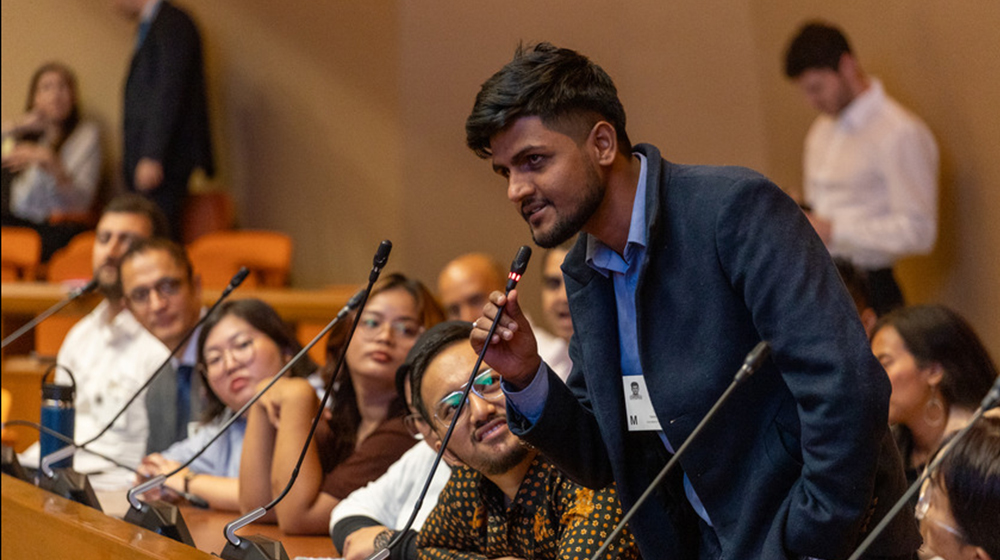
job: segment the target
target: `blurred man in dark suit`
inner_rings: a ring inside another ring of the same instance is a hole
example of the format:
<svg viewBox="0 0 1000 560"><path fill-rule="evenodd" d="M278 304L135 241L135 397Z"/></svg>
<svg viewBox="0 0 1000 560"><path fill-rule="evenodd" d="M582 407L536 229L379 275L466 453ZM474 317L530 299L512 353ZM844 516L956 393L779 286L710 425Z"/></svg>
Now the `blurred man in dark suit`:
<svg viewBox="0 0 1000 560"><path fill-rule="evenodd" d="M194 169L201 168L209 175L214 172L207 110L201 41L197 28L189 15L169 2L161 0L113 0L122 15L139 22L135 49L125 85L124 100L123 170L127 189L142 193L156 202L170 220L175 239L182 239L181 216L189 178Z"/></svg>

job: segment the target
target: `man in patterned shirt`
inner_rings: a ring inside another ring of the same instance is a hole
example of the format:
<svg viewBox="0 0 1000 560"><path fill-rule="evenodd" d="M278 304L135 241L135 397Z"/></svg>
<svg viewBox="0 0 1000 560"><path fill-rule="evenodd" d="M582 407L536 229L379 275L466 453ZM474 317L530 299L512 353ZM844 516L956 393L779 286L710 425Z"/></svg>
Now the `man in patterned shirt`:
<svg viewBox="0 0 1000 560"><path fill-rule="evenodd" d="M575 483L507 429L504 397L499 375L483 365L475 379L472 392L462 410L445 454L458 465L440 496L438 503L424 524L416 542L420 558L454 558L585 559L595 552L623 515L613 485L594 492ZM436 325L420 339L408 358L415 407L439 437L443 437L459 405L464 385L477 357L468 342L472 324L453 321ZM640 556L629 531L624 532L611 548L607 558L636 559Z"/></svg>

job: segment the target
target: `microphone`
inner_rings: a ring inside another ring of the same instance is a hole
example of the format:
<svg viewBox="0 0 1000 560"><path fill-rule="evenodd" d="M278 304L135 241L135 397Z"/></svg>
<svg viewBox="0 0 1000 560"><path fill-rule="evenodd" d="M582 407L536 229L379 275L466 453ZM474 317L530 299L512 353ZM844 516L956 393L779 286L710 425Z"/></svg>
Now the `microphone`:
<svg viewBox="0 0 1000 560"><path fill-rule="evenodd" d="M63 441L67 445L45 457L48 461L43 460L39 470L50 477L54 476L51 465L71 456L76 448L82 449L121 468L132 472L138 475L138 470L109 456L77 444L70 438L52 429L34 422L22 420L13 420L3 424L4 429L8 426L22 426L29 427ZM68 493L77 489L66 486L63 492L58 488L44 488L74 501L102 510L89 482L82 481L85 485L84 492L87 496L68 495ZM209 505L207 501L195 494L167 486L169 491L182 497L199 509L208 509ZM18 477L30 482L28 477ZM83 476L76 472L76 476Z"/></svg>
<svg viewBox="0 0 1000 560"><path fill-rule="evenodd" d="M1000 401L1000 377L998 377L967 424L953 436L949 443L942 449L917 479L886 514L850 557L849 560L858 560L889 523L919 490L924 482L936 469L953 448L955 443L965 436L975 422L979 420L987 411L995 407Z"/></svg>
<svg viewBox="0 0 1000 560"><path fill-rule="evenodd" d="M144 383L132 395L104 427L95 435L86 441L78 445L74 443L66 455L60 455L58 459L67 458L80 448L85 448L104 435L125 412L128 408L150 385L161 373L169 362L185 345L193 334L234 289L240 285L250 272L246 267L242 267L231 280L220 296L212 306L184 336L172 350L168 356ZM175 505L159 501L158 510L164 510L162 514L151 517L145 514L140 518L134 517L126 520L163 535L193 546L193 541ZM43 469L43 474L48 478L40 480L40 485L57 485L70 484L74 489L82 476L71 469ZM41 465L49 465L54 462L49 454L41 459ZM53 476L67 478L66 482L51 480Z"/></svg>
<svg viewBox="0 0 1000 560"><path fill-rule="evenodd" d="M80 297L93 291L98 285L98 281L95 277L83 286L69 292L66 298L47 309L26 324L9 335L0 342L0 349L6 348L11 343L25 334L52 315L56 313Z"/></svg>
<svg viewBox="0 0 1000 560"><path fill-rule="evenodd" d="M760 341L746 357L743 364L728 387L702 419L643 493L619 522L613 531L590 560L598 560L607 550L610 545L619 535L628 521L633 517L639 508L662 482L668 473L678 461L681 456L721 407L738 385L756 371L768 356L770 352L770 345L765 341Z"/></svg>
<svg viewBox="0 0 1000 560"><path fill-rule="evenodd" d="M346 356L346 351L354 335L358 323L356 319L352 324L335 366L333 374L327 384L319 407L290 478L282 492L268 504L251 511L226 525L224 532L227 542L220 556L227 560L283 560L289 558L281 543L260 534L241 538L235 532L262 517L282 500L292 488L324 410L341 372ZM338 315L300 354L304 353L322 337L324 333L332 328L334 323L350 312L349 306L353 304L359 311L363 310L374 284L387 261L392 245L389 240L383 240L380 245L373 259L373 265L367 286L358 292ZM271 387L277 380L277 376L255 397L254 401ZM250 402L243 409L249 408Z"/></svg>
<svg viewBox="0 0 1000 560"><path fill-rule="evenodd" d="M416 517L423 503L434 475L441 460L464 408L478 372L493 335L505 308L505 303L497 310L486 338L486 343L481 350L473 367L452 420L441 442L440 447L408 520L403 529L397 532L384 548L369 556L366 560L386 560L390 556L392 548L398 545L412 527ZM518 251L512 264L505 289L506 295L515 288L527 267L532 251L529 246L521 246Z"/></svg>

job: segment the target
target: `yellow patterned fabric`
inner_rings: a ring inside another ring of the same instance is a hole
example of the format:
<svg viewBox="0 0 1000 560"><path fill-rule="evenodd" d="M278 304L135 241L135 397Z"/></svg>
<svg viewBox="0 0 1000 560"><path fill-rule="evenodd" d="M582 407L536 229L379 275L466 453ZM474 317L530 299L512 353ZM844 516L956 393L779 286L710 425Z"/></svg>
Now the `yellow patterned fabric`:
<svg viewBox="0 0 1000 560"><path fill-rule="evenodd" d="M476 471L463 467L454 468L450 479L440 496L438 503L422 527L417 543L420 559L489 559L508 556L528 560L586 560L598 549L605 538L611 533L623 514L613 485L598 491L587 489L575 483L539 455L534 459L514 499L508 503L500 489ZM606 558L633 559L641 558L631 534L626 528L609 550Z"/></svg>

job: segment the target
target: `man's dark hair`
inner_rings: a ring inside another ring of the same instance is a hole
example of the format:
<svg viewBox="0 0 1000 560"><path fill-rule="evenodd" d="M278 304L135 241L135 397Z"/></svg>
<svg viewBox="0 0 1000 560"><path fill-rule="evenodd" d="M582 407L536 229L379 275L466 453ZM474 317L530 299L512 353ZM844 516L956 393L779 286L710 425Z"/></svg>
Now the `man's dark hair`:
<svg viewBox="0 0 1000 560"><path fill-rule="evenodd" d="M619 151L627 155L631 153L631 145L626 132L626 115L613 81L605 71L586 57L574 51L543 42L529 48L519 45L512 60L485 82L477 95L473 109L466 122L467 145L482 159L492 155L490 144L492 138L522 117L538 116L546 127L558 130L580 141L600 120L608 121L616 131Z"/></svg>
<svg viewBox="0 0 1000 560"><path fill-rule="evenodd" d="M983 548L992 558L1000 558L1000 533L996 529L996 520L1000 518L1000 418L984 416L973 425L964 437L956 442L950 452L942 461L932 480L940 490L942 483L950 503L952 515L965 537L967 544Z"/></svg>
<svg viewBox="0 0 1000 560"><path fill-rule="evenodd" d="M872 331L872 338L884 327L893 327L902 339L907 349L921 368L937 363L943 368L944 374L939 386L946 408L953 405L975 409L990 389L998 374L998 370L985 347L971 326L957 313L941 305L925 305L900 308L889 313L879 319Z"/></svg>
<svg viewBox="0 0 1000 560"><path fill-rule="evenodd" d="M427 409L421 397L422 378L430 362L441 352L455 343L468 339L473 327L472 323L461 321L447 321L438 324L426 331L416 342L408 354L404 362L397 371L396 378L396 385L400 396L404 395L404 381L408 375L411 386L411 406L417 410L428 424L433 425L432 416Z"/></svg>
<svg viewBox="0 0 1000 560"><path fill-rule="evenodd" d="M152 237L169 237L170 231L170 224L161 209L152 201L140 195L132 193L127 193L116 196L104 208L102 214L113 213L124 213L142 215L149 221L152 227Z"/></svg>
<svg viewBox="0 0 1000 560"><path fill-rule="evenodd" d="M193 267L185 249L175 242L167 238L161 237L152 237L152 238L137 240L133 243L122 257L119 264L119 270L123 267L125 263L129 261L138 255L152 251L163 251L167 253L175 263L183 269L185 274L185 279L190 283L193 278Z"/></svg>
<svg viewBox="0 0 1000 560"><path fill-rule="evenodd" d="M804 25L799 32L792 40L786 52L785 65L785 73L788 78L796 79L809 69L829 69L838 71L842 54L852 54L851 48L845 36L840 29L834 26L819 22L811 22Z"/></svg>

